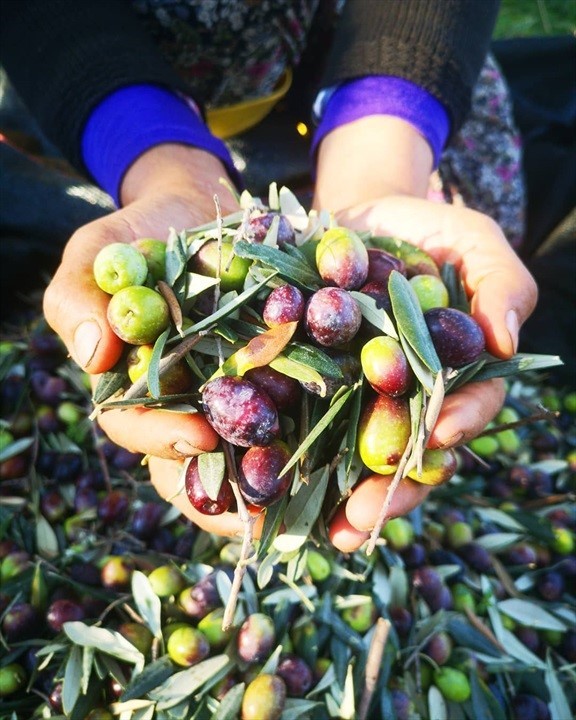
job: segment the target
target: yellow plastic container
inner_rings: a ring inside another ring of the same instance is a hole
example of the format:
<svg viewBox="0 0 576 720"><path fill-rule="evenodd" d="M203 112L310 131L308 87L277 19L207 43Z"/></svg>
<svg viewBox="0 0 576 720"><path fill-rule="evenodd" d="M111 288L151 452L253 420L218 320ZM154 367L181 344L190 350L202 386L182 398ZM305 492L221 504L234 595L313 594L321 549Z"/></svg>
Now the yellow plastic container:
<svg viewBox="0 0 576 720"><path fill-rule="evenodd" d="M292 82L292 71L288 68L282 76L274 92L266 96L216 108L208 109L206 115L209 128L219 138L226 139L239 134L256 125L268 115L279 100L287 94Z"/></svg>

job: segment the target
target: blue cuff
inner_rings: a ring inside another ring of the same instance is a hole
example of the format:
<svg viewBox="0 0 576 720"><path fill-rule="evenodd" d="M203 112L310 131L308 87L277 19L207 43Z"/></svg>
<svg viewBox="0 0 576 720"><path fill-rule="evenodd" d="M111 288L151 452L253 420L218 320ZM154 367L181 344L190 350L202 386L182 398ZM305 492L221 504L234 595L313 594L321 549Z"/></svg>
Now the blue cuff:
<svg viewBox="0 0 576 720"><path fill-rule="evenodd" d="M443 104L421 87L405 79L389 76L374 75L361 78L347 82L326 91L318 98L314 108L316 115L320 117L319 124L315 132L312 147L312 154L316 152L320 142L328 133L340 126L370 115L391 115L402 119L413 125L429 144L433 154L435 169L438 165L441 154L450 132L450 121L448 113Z"/></svg>
<svg viewBox="0 0 576 720"><path fill-rule="evenodd" d="M241 186L241 181L226 145L209 131L194 104L172 91L157 86L141 84L122 88L110 94L95 107L85 125L81 141L82 156L86 167L98 185L112 196L116 204L120 206L119 193L122 180L127 170L136 159L151 147L165 143L180 143L203 149L219 158L224 164L232 180Z"/></svg>

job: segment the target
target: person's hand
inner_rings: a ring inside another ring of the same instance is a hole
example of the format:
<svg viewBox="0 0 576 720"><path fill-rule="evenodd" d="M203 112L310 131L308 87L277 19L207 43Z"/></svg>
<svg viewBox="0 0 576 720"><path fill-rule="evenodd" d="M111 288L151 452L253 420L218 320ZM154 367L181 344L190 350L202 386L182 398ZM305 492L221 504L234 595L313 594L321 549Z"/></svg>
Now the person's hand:
<svg viewBox="0 0 576 720"><path fill-rule="evenodd" d="M440 264L452 262L459 272L471 302L472 314L484 330L487 350L498 358L510 358L516 351L520 327L535 307L537 295L536 284L507 241L497 224L488 217L470 209L425 200L432 163L431 153L425 140L405 122L391 117L370 117L339 128L328 135L320 146L315 203L316 208L331 208L340 224L359 230L369 230L379 235L394 236L413 243L427 252ZM469 384L447 396L427 446L435 448L449 448L464 444L481 432L497 413L504 401L504 382L497 380ZM368 538L387 493L389 480L368 480L360 483L334 517L330 529L330 537L335 546L344 551L356 550ZM426 498L431 488L404 478L398 488L390 508L390 517L406 514Z"/></svg>
<svg viewBox="0 0 576 720"><path fill-rule="evenodd" d="M378 202L372 202L340 212L337 220L347 226L364 230L369 229L378 234L398 237L417 245L430 254L439 265L449 261L456 266L471 302L472 314L484 331L487 351L499 358L510 358L517 349L519 328L533 310L536 300L536 286L531 276L507 242L499 228L491 219L473 210L405 196L389 196ZM430 438L429 447L446 448L464 444L480 433L499 411L504 399L504 383L500 378L479 383L469 383L446 397L437 423ZM361 484L332 523L331 538L340 549L353 549L365 540L386 494L388 483L370 481ZM421 502L428 494L429 488L404 479L398 491L391 509L391 516L404 514Z"/></svg>
<svg viewBox="0 0 576 720"><path fill-rule="evenodd" d="M126 175L121 188L123 208L79 229L68 242L60 265L44 295L44 313L48 322L61 337L74 360L97 380L97 375L112 368L122 353L123 343L112 331L106 319L106 311L109 297L98 288L93 277L93 261L99 250L110 242L130 242L141 237L167 238L170 227L188 228L214 219L217 213L213 195L218 195L223 215L239 209L232 195L221 183L220 178L227 178L224 166L213 156L195 148L173 145L161 145L149 151L133 164ZM132 451L168 459L180 459L216 448L218 437L202 414L186 414L140 408L104 411L99 418L100 426L114 442Z"/></svg>

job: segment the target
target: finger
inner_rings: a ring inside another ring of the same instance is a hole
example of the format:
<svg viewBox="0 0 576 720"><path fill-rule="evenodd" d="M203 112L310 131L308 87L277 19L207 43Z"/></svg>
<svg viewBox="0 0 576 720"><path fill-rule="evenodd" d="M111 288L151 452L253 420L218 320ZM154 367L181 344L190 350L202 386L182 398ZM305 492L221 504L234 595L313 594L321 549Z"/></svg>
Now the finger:
<svg viewBox="0 0 576 720"><path fill-rule="evenodd" d="M244 526L238 514L231 512L226 512L219 515L206 515L199 512L193 507L185 493L175 494L177 492L183 465L181 461L165 460L151 456L149 460L150 477L152 483L159 495L179 509L185 516L205 531L226 537L241 537L244 532ZM256 539L260 537L265 514L261 512L255 522L253 532Z"/></svg>
<svg viewBox="0 0 576 720"><path fill-rule="evenodd" d="M93 262L99 250L110 242L122 239L121 235L111 235L103 221L96 221L78 231L70 240L63 254L62 261L44 295L43 310L48 323L62 339L72 357L82 368L91 373L100 373L110 369L120 358L124 345L111 329L106 318L109 296L97 287L93 274Z"/></svg>
<svg viewBox="0 0 576 720"><path fill-rule="evenodd" d="M480 433L501 409L505 399L505 383L500 377L478 383L473 382L466 384L445 398L438 420L431 434L428 445L433 448L457 446L466 443Z"/></svg>
<svg viewBox="0 0 576 720"><path fill-rule="evenodd" d="M370 531L376 523L382 506L386 499L393 477L373 474L357 485L347 502L345 508L346 517L351 526L356 530L362 532ZM404 515L412 510L426 498L431 490L430 486L405 478L400 483L393 496L388 514L387 519Z"/></svg>
<svg viewBox="0 0 576 720"><path fill-rule="evenodd" d="M328 535L335 548L342 552L347 553L353 552L359 549L369 537L369 533L359 531L351 525L346 516L345 508L341 506L330 523Z"/></svg>
<svg viewBox="0 0 576 720"><path fill-rule="evenodd" d="M152 410L140 407L103 411L99 417L98 422L109 438L119 445L133 452L138 452L168 459L180 459L204 452L211 452L216 448L219 438L202 413L183 413L157 409Z"/></svg>

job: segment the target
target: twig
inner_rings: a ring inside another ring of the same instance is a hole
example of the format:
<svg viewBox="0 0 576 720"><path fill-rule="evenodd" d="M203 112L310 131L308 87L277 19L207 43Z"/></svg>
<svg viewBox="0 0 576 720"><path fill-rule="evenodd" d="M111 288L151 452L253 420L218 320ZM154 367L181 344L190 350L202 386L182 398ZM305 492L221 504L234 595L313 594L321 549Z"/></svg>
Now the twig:
<svg viewBox="0 0 576 720"><path fill-rule="evenodd" d="M358 714L358 720L367 720L370 705L376 688L386 643L391 625L389 620L379 617L376 623L371 641L366 664L364 686Z"/></svg>
<svg viewBox="0 0 576 720"><path fill-rule="evenodd" d="M203 338L207 331L202 331L195 335L186 338L167 355L160 360L159 365L159 376L161 377L183 357ZM147 389L147 374L144 374L134 383L128 389L121 397L123 401L140 397ZM92 420L101 412L106 410L107 400L102 403L96 405L90 417Z"/></svg>
<svg viewBox="0 0 576 720"><path fill-rule="evenodd" d="M390 508L391 503L395 492L404 476L405 469L411 456L411 452L414 440L410 438L401 459L392 481L389 487L384 501L381 508L370 536L366 550L366 554L370 557L375 547Z"/></svg>
<svg viewBox="0 0 576 720"><path fill-rule="evenodd" d="M257 516L250 515L238 486L234 458L229 443L223 441L223 448L230 476L230 482L237 504L239 517L243 524L243 538L238 561L235 568L230 594L225 607L222 624L222 628L225 632L232 626L237 605L239 595L248 562L253 553L253 530Z"/></svg>

